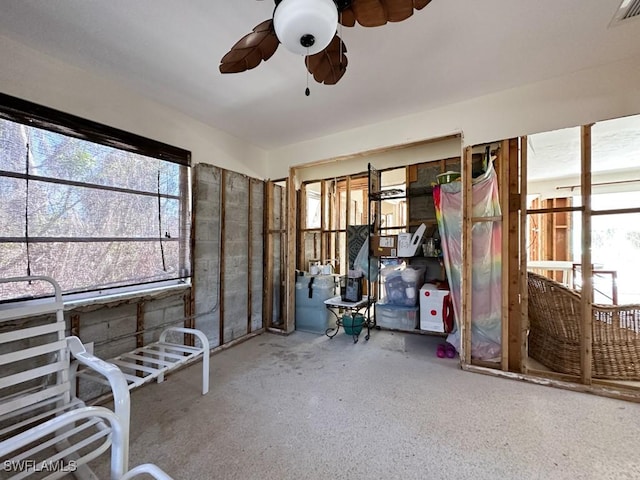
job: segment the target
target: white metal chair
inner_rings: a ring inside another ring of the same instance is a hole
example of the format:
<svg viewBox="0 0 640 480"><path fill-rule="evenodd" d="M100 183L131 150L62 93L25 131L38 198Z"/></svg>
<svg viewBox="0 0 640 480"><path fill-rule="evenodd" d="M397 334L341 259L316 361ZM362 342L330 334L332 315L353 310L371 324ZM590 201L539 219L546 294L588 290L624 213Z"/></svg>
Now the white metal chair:
<svg viewBox="0 0 640 480"><path fill-rule="evenodd" d="M0 279L0 285L24 282L48 282L53 288L54 297L24 302L0 303L0 474L9 471L10 478L20 479L38 472L38 465L54 470L64 463L72 462L77 477L95 478L85 464L112 447L111 479L119 479L128 468L130 402L127 381L117 367L88 353L77 337L66 337L60 286L52 278L39 276ZM113 393L114 411L86 406L75 394L75 387L70 370L71 357L81 364L97 372L107 380ZM68 472L52 471L45 478L59 478ZM35 441L25 452L16 451L16 445L26 446ZM5 457L13 452L17 457Z"/></svg>
<svg viewBox="0 0 640 480"><path fill-rule="evenodd" d="M130 480L141 474L147 474L158 480L173 480L170 476L154 464L143 464L125 473L126 468L125 431L120 420L112 411L102 407L82 407L53 418L35 427L18 434L0 443L0 458L11 457L3 462L2 469L16 479L33 475L48 479L60 478L65 475L81 473L80 478L96 478L89 473L83 472L78 460L69 459L69 455L77 452L77 444L42 460L36 460L38 454L53 446L51 438L59 440L61 432L70 437L82 431L85 424L98 421L108 424L108 429L95 436L101 437L101 447L92 450L85 460L92 460L111 447L110 480ZM86 443L93 439L85 439Z"/></svg>

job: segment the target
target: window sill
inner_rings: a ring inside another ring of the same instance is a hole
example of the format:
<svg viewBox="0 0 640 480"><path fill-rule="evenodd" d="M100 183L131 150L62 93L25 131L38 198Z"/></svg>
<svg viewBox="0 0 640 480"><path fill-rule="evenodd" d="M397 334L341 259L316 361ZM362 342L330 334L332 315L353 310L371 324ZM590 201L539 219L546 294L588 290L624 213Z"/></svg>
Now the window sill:
<svg viewBox="0 0 640 480"><path fill-rule="evenodd" d="M63 301L65 311L70 311L78 309L84 309L93 310L93 307L113 306L124 303L134 303L141 300L149 300L162 298L184 292L191 288L191 283L182 283L178 284L138 290L80 299L68 300Z"/></svg>

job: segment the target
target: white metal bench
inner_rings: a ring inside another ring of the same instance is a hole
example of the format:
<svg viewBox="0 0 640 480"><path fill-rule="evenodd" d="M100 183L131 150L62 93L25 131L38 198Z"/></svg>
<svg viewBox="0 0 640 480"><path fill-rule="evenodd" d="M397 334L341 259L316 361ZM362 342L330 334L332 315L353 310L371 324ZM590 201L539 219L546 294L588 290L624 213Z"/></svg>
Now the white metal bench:
<svg viewBox="0 0 640 480"><path fill-rule="evenodd" d="M202 355L202 395L208 394L209 386L209 343L207 338L201 330L179 327L172 327L163 331L160 335L159 340L142 347L108 360L121 369L128 384L130 390L153 380L162 383L165 374L182 366L194 362ZM78 377L95 381L100 383L107 384L106 380L94 371L86 368L81 368L77 373ZM175 340L176 337L184 336L189 334L193 335L199 340L200 346L190 346Z"/></svg>

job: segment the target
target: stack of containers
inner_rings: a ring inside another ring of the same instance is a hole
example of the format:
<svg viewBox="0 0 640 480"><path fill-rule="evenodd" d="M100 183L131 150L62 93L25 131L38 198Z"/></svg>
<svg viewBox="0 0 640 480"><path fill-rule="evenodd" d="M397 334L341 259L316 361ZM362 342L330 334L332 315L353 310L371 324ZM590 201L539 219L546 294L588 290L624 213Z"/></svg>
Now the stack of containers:
<svg viewBox="0 0 640 480"><path fill-rule="evenodd" d="M375 317L377 325L386 328L404 330L413 330L417 328L419 305L418 307L419 289L423 285L424 269L408 266L400 269L381 270L382 289L380 301L376 303Z"/></svg>

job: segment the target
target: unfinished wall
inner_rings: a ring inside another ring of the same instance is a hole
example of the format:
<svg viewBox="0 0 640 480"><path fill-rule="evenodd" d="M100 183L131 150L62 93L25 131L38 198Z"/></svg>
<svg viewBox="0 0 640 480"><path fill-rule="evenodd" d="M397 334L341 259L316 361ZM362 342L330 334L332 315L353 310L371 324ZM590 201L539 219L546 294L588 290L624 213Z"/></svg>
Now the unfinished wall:
<svg viewBox="0 0 640 480"><path fill-rule="evenodd" d="M221 170L213 166L200 164L194 168L194 186L193 193L194 225L193 232L194 238L192 256L193 254L194 274L193 282L194 300L195 328L202 330L206 335L212 347L220 345L219 337L220 287L220 255L222 214L220 180L221 182Z"/></svg>
<svg viewBox="0 0 640 480"><path fill-rule="evenodd" d="M250 216L251 228L250 243L251 247L250 276L250 298L251 312L250 331L258 330L263 327L263 307L264 301L263 290L264 292L263 284L264 246L265 242L264 235L264 182L252 180L250 188L251 201Z"/></svg>
<svg viewBox="0 0 640 480"><path fill-rule="evenodd" d="M262 305L263 301L263 215L264 210L263 183L240 174L227 171L210 165L200 164L195 167L193 199L194 197L194 282L195 326L207 335L212 347L216 347L240 338L263 327Z"/></svg>
<svg viewBox="0 0 640 480"><path fill-rule="evenodd" d="M223 336L221 344L238 338L248 333L247 323L249 316L249 291L248 287L249 261L249 179L242 175L230 172L223 172L224 180L224 202L223 213L224 217L223 256L224 268L222 272L224 289L223 304Z"/></svg>
<svg viewBox="0 0 640 480"><path fill-rule="evenodd" d="M286 313L284 306L284 297L285 293L284 288L285 269L283 267L284 249L286 246L284 241L285 237L283 232L285 227L284 217L283 213L285 209L284 203L286 196L286 192L284 188L275 184L273 195L273 223L271 228L279 233L273 233L273 250L270 254L273 259L273 274L272 278L273 294L272 324L278 328L284 325L284 316Z"/></svg>

